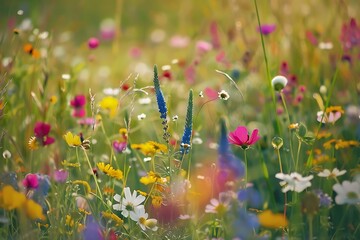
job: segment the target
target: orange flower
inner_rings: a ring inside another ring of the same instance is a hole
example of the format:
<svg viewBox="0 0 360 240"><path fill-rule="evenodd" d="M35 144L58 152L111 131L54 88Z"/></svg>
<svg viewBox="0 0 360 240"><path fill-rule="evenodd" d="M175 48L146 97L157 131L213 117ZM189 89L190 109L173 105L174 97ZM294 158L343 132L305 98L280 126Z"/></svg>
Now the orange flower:
<svg viewBox="0 0 360 240"><path fill-rule="evenodd" d="M288 224L288 222L286 218L283 214L276 214L274 213L270 210L266 210L259 214L258 213L258 217L260 225L267 228L283 228L287 226Z"/></svg>

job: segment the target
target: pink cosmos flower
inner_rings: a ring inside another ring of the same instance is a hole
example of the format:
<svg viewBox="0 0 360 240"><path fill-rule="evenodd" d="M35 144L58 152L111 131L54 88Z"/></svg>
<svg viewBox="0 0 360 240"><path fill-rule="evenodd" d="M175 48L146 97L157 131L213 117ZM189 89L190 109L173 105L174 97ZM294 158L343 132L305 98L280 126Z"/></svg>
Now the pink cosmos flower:
<svg viewBox="0 0 360 240"><path fill-rule="evenodd" d="M99 40L97 38L93 37L89 39L88 42L88 46L90 49L94 49L98 47L99 45Z"/></svg>
<svg viewBox="0 0 360 240"><path fill-rule="evenodd" d="M276 25L272 24L264 24L257 28L257 30L263 34L264 35L268 35L276 30Z"/></svg>
<svg viewBox="0 0 360 240"><path fill-rule="evenodd" d="M39 183L38 178L36 174L32 174L30 173L26 175L22 182L24 186L28 189L36 189L39 185Z"/></svg>
<svg viewBox="0 0 360 240"><path fill-rule="evenodd" d="M202 41L198 41L196 44L196 48L199 54L201 55L206 53L210 51L211 49L212 51L212 44L208 43L210 42Z"/></svg>
<svg viewBox="0 0 360 240"><path fill-rule="evenodd" d="M85 116L85 111L84 107L86 103L86 97L83 95L77 95L70 101L70 105L74 108L72 116L80 118Z"/></svg>
<svg viewBox="0 0 360 240"><path fill-rule="evenodd" d="M41 122L37 122L35 125L34 130L35 136L40 143L44 146L54 143L55 139L51 137L48 136L49 132L50 132L51 126L48 124Z"/></svg>
<svg viewBox="0 0 360 240"><path fill-rule="evenodd" d="M232 132L229 133L228 139L230 143L241 147L244 149L246 149L250 146L256 143L260 138L260 137L258 134L258 129L256 129L255 128L250 137L247 128L244 126L238 126L236 130Z"/></svg>

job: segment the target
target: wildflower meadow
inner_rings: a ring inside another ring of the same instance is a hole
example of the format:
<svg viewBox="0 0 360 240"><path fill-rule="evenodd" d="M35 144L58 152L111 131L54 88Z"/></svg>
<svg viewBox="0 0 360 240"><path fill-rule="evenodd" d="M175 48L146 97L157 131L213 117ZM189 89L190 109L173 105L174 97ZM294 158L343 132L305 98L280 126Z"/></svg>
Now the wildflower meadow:
<svg viewBox="0 0 360 240"><path fill-rule="evenodd" d="M257 239L360 239L360 3L356 0L340 1L233 0L165 1L125 0L93 1L33 1L1 1L0 20L0 239L82 239L87 240L114 239L234 239L238 240Z"/></svg>

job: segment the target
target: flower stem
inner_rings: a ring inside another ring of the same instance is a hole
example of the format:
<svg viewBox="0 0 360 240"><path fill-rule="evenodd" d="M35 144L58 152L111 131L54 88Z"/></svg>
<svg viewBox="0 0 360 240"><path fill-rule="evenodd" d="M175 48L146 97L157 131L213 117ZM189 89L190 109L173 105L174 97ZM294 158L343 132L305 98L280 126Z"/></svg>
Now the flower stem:
<svg viewBox="0 0 360 240"><path fill-rule="evenodd" d="M282 164L280 152L278 148L276 150L279 162L280 172L283 173Z"/></svg>
<svg viewBox="0 0 360 240"><path fill-rule="evenodd" d="M103 202L103 198L102 193L98 184L95 174L92 173L91 175L93 176L94 180L97 190L97 191L100 196L100 198ZM85 149L83 147L83 152L86 160L89 166L91 172L93 171L92 168L91 164Z"/></svg>
<svg viewBox="0 0 360 240"><path fill-rule="evenodd" d="M295 170L297 173L299 159L300 153L302 142L300 139L299 142L298 147L296 161Z"/></svg>
<svg viewBox="0 0 360 240"><path fill-rule="evenodd" d="M248 150L244 150L244 154L245 166L245 189L246 187L246 186L248 182L248 164L246 151Z"/></svg>
<svg viewBox="0 0 360 240"><path fill-rule="evenodd" d="M308 215L309 232L309 240L312 240L313 238L313 215L309 214L311 215Z"/></svg>

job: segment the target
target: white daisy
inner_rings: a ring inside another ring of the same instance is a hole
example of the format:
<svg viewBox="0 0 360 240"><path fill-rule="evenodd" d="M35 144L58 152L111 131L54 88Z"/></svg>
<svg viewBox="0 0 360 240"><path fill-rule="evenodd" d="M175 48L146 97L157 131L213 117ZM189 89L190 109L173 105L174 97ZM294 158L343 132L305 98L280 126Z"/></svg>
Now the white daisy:
<svg viewBox="0 0 360 240"><path fill-rule="evenodd" d="M142 230L150 229L153 231L155 231L159 228L155 225L157 225L157 220L155 219L148 219L148 213L145 212L145 209L143 205L142 206L141 208L136 208L135 211L130 212L130 218L135 221L136 221L139 226L140 226Z"/></svg>
<svg viewBox="0 0 360 240"><path fill-rule="evenodd" d="M274 176L277 178L282 180L284 180L280 182L280 185L283 187L282 192L286 193L286 192L290 190L292 191L301 192L308 187L312 186L310 180L313 179L313 175L310 175L306 177L303 177L299 174L295 172L294 172L290 174L291 175L280 173L278 173Z"/></svg>
<svg viewBox="0 0 360 240"><path fill-rule="evenodd" d="M121 214L125 217L130 217L131 219L131 213L135 211L136 209L145 207L143 205L139 205L145 200L145 197L141 195L136 196L138 195L134 189L133 194L131 194L129 186L124 189L124 193L125 197L121 198L121 195L117 194L114 196L114 200L120 203L118 204L114 204L112 209L116 210L121 211Z"/></svg>
<svg viewBox="0 0 360 240"><path fill-rule="evenodd" d="M353 182L345 181L341 183L343 184L338 183L333 186L333 190L338 194L335 198L335 202L338 204L359 204L360 202L360 183L358 182Z"/></svg>
<svg viewBox="0 0 360 240"><path fill-rule="evenodd" d="M319 178L320 177L335 178L339 176L344 175L346 172L346 170L339 171L339 169L335 168L330 172L330 170L326 169L325 168L322 172L318 173Z"/></svg>

